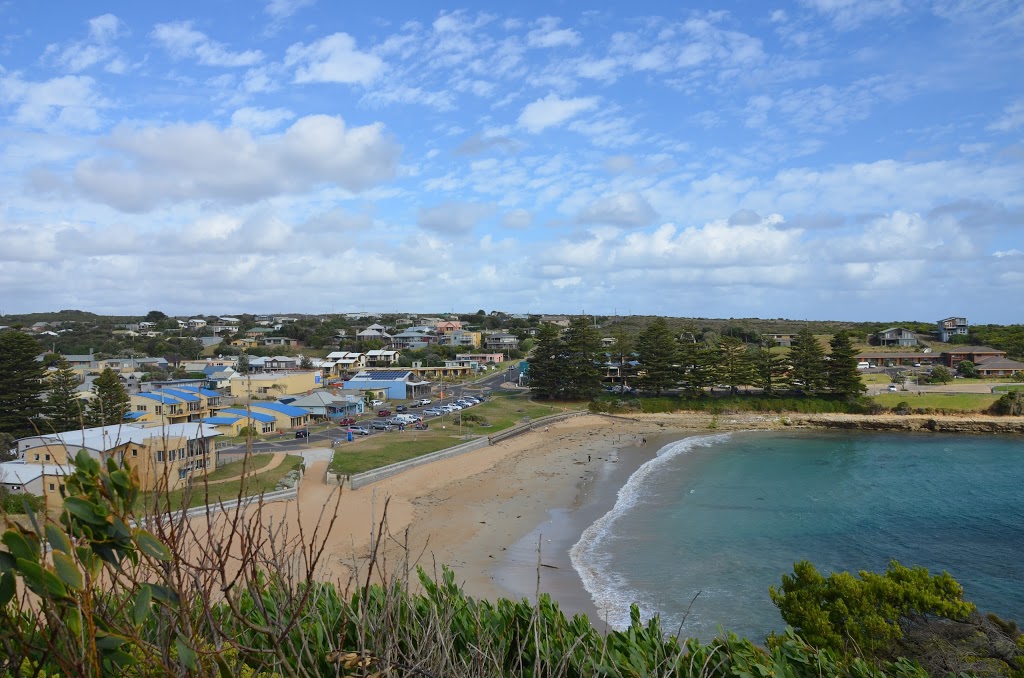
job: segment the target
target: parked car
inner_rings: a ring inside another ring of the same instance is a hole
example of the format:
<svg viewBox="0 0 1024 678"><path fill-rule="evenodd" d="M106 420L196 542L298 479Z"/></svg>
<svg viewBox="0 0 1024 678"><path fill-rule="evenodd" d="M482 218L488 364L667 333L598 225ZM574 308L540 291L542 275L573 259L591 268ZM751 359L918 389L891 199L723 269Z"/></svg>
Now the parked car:
<svg viewBox="0 0 1024 678"><path fill-rule="evenodd" d="M379 417L386 417L391 415L392 414L390 409L380 409L382 410L378 410L377 415Z"/></svg>
<svg viewBox="0 0 1024 678"><path fill-rule="evenodd" d="M308 438L309 432L308 430L302 429L304 430L299 430L295 432L295 438L297 439L304 438Z"/></svg>
<svg viewBox="0 0 1024 678"><path fill-rule="evenodd" d="M355 435L366 436L370 434L370 430L364 426L350 426L346 431Z"/></svg>
<svg viewBox="0 0 1024 678"><path fill-rule="evenodd" d="M357 421L353 418L342 418L338 423L340 427L344 427L354 425Z"/></svg>
<svg viewBox="0 0 1024 678"><path fill-rule="evenodd" d="M371 424L371 428L375 430L388 431L392 430L392 425L386 421L373 421Z"/></svg>
<svg viewBox="0 0 1024 678"><path fill-rule="evenodd" d="M419 400L419 404L424 406L429 405L433 402L430 398L424 398Z"/></svg>
<svg viewBox="0 0 1024 678"><path fill-rule="evenodd" d="M434 416L438 416L442 414L442 410L438 408L430 408L423 411L424 415Z"/></svg>
<svg viewBox="0 0 1024 678"><path fill-rule="evenodd" d="M404 405L398 405L395 409L395 411L399 413L403 413L408 411L408 408Z"/></svg>
<svg viewBox="0 0 1024 678"><path fill-rule="evenodd" d="M384 404L384 401L376 399L370 401L370 403L369 403L371 407L377 407Z"/></svg>

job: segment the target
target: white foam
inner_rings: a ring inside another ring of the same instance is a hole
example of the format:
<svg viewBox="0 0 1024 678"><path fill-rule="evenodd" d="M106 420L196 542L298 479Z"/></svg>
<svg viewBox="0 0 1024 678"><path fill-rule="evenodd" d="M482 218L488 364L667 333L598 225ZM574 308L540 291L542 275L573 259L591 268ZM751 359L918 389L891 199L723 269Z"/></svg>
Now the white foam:
<svg viewBox="0 0 1024 678"><path fill-rule="evenodd" d="M708 447L730 440L730 433L690 437L669 444L661 448L654 459L649 460L633 473L617 494L616 504L608 512L585 530L578 541L570 550L570 559L599 612L602 620L618 630L629 626L629 605L635 602L640 608L642 619L646 619L659 612L643 601L641 593L631 589L620 576L608 571L611 554L602 551L602 547L612 534L612 529L616 521L636 506L643 496L646 480L672 459L697 447Z"/></svg>

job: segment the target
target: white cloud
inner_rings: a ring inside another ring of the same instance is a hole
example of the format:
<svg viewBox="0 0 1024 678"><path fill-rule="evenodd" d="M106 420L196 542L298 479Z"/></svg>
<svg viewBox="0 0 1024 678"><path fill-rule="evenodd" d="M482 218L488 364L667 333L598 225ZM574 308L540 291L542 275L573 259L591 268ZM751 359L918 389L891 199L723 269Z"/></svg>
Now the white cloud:
<svg viewBox="0 0 1024 678"><path fill-rule="evenodd" d="M549 127L557 126L581 113L595 109L599 101L597 97L584 97L568 99L562 99L554 94L550 94L546 97L535 101L525 106L518 119L518 125L533 133L538 133Z"/></svg>
<svg viewBox="0 0 1024 678"><path fill-rule="evenodd" d="M87 39L74 42L62 48L56 44L48 45L43 59L52 60L56 65L73 73L77 73L100 63L108 62L107 70L113 72L122 72L126 66L118 56L120 52L113 42L125 32L123 24L118 17L112 14L104 14L88 20L89 34Z"/></svg>
<svg viewBox="0 0 1024 678"><path fill-rule="evenodd" d="M240 52L231 52L223 44L211 39L203 33L192 28L192 22L185 21L157 24L151 35L176 59L193 59L202 65L228 67L238 67L251 66L262 61L263 53L258 50L248 50Z"/></svg>
<svg viewBox="0 0 1024 678"><path fill-rule="evenodd" d="M995 131L1006 132L1012 131L1024 125L1024 99L1009 105L1004 109L1003 114L999 119L988 125L987 129Z"/></svg>
<svg viewBox="0 0 1024 678"><path fill-rule="evenodd" d="M799 0L802 4L830 17L834 25L841 30L853 29L874 19L894 17L906 11L901 0Z"/></svg>
<svg viewBox="0 0 1024 678"><path fill-rule="evenodd" d="M294 119L296 115L291 111L283 108L265 109L250 107L245 107L235 111L232 115L231 120L232 126L245 128L257 132L273 129L283 122Z"/></svg>
<svg viewBox="0 0 1024 678"><path fill-rule="evenodd" d="M594 223L633 228L647 226L656 219L657 215L651 206L643 196L636 192L625 192L606 196L592 202L585 207L578 215L577 221L581 223Z"/></svg>
<svg viewBox="0 0 1024 678"><path fill-rule="evenodd" d="M537 21L537 27L527 33L527 44L531 47L538 48L571 47L579 45L582 41L580 34L575 30L558 28L560 20L554 17L543 17Z"/></svg>
<svg viewBox="0 0 1024 678"><path fill-rule="evenodd" d="M123 211L136 212L147 211L166 201L203 199L231 203L250 202L282 194L306 192L321 184L334 185L355 193L394 178L400 150L378 124L348 128L341 118L318 115L300 118L280 136L256 137L237 127L222 130L208 123L141 128L120 127L103 142L112 153L83 160L73 170L74 183L83 194Z"/></svg>
<svg viewBox="0 0 1024 678"><path fill-rule="evenodd" d="M41 82L23 81L17 74L5 75L0 71L0 106L5 104L15 106L14 121L19 124L40 128L52 127L91 130L100 126L98 110L111 104L94 91L95 80L87 76L64 76Z"/></svg>
<svg viewBox="0 0 1024 678"><path fill-rule="evenodd" d="M269 0L266 4L264 8L265 13L275 20L282 20L291 16L301 9L313 5L316 0Z"/></svg>
<svg viewBox="0 0 1024 678"><path fill-rule="evenodd" d="M299 83L314 83L321 82L355 84L368 84L377 78L384 68L384 63L377 55L358 51L354 38L346 33L338 32L309 44L298 43L288 47L285 58L285 66L295 67L294 82Z"/></svg>
<svg viewBox="0 0 1024 678"><path fill-rule="evenodd" d="M517 208L505 214L502 219L502 225L507 228L514 229L527 229L533 222L533 215L527 210L523 208Z"/></svg>
<svg viewBox="0 0 1024 678"><path fill-rule="evenodd" d="M493 213L493 206L477 203L453 202L444 203L434 207L419 209L417 222L420 227L429 230L444 234L460 235L467 233L477 226L480 221Z"/></svg>

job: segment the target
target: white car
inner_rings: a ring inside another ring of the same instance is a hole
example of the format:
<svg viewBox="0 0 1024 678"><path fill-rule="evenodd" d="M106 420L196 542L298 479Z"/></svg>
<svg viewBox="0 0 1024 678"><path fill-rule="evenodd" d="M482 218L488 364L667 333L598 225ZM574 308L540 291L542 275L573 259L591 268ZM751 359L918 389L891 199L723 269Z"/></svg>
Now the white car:
<svg viewBox="0 0 1024 678"><path fill-rule="evenodd" d="M374 399L370 401L370 406L375 408L384 404L384 401L378 399Z"/></svg>
<svg viewBox="0 0 1024 678"><path fill-rule="evenodd" d="M430 398L424 398L419 400L419 403L421 406L430 405L432 401L431 400Z"/></svg>

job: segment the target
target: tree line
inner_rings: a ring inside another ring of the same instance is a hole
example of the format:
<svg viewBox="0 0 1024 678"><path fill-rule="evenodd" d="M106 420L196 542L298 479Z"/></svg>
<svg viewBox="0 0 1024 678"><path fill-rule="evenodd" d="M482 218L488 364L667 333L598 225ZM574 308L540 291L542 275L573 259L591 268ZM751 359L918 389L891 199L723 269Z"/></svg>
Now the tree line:
<svg viewBox="0 0 1024 678"><path fill-rule="evenodd" d="M554 325L545 325L539 331L533 353L528 362L530 384L536 396L551 399L590 399L602 392L607 364L618 365L624 385L656 396L673 390L692 397L716 386L726 388L735 395L743 387L754 387L766 396L791 391L811 396L825 395L853 399L865 391L858 372L856 355L850 333L837 331L830 340L828 353L809 328L801 330L787 353L759 344L749 344L734 336L720 336L714 343L680 339L661 317L650 322L635 339L623 334L614 335L615 345L606 352L596 331L585 318L577 318L562 333Z"/></svg>

